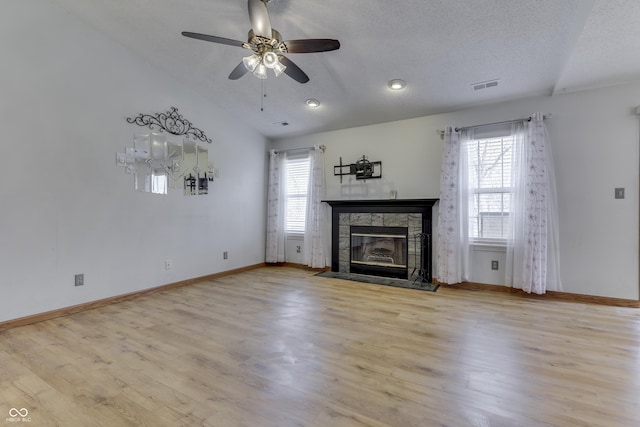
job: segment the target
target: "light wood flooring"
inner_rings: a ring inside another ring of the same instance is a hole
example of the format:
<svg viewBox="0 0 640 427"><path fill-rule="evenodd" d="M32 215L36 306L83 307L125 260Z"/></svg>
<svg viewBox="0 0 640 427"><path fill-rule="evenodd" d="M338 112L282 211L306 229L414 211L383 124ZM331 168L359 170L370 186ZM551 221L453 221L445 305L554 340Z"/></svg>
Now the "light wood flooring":
<svg viewBox="0 0 640 427"><path fill-rule="evenodd" d="M309 271L286 267L267 267L152 295L0 333L0 425L63 426L402 426L640 426L640 310L534 299L503 293L442 288L434 293L316 277ZM28 424L10 417L11 408L28 410Z"/></svg>

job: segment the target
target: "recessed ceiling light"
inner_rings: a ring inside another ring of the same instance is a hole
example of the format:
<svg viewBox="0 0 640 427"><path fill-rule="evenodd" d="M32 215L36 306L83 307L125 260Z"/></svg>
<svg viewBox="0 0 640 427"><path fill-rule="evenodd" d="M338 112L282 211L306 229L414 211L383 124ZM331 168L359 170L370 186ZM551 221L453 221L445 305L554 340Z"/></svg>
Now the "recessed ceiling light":
<svg viewBox="0 0 640 427"><path fill-rule="evenodd" d="M305 100L306 105L313 108L316 108L320 106L320 102L316 99L312 98Z"/></svg>
<svg viewBox="0 0 640 427"><path fill-rule="evenodd" d="M393 90L399 90L403 89L406 85L405 81L401 79L393 79L388 82L388 87Z"/></svg>

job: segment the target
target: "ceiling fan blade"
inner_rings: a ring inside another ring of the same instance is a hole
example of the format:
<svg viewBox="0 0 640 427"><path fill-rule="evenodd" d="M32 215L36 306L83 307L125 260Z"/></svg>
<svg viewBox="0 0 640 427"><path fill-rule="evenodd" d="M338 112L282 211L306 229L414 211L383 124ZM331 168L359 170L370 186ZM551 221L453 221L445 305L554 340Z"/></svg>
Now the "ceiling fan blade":
<svg viewBox="0 0 640 427"><path fill-rule="evenodd" d="M244 42L239 41L231 39L208 35L198 33L188 32L182 32L181 34L186 37L207 41L216 43L229 45L234 46L243 47Z"/></svg>
<svg viewBox="0 0 640 427"><path fill-rule="evenodd" d="M340 43L338 40L330 39L303 39L301 40L290 40L282 42L286 47L286 52L291 53L305 53L322 52L336 50L340 48Z"/></svg>
<svg viewBox="0 0 640 427"><path fill-rule="evenodd" d="M238 79L248 72L248 70L245 66L243 62L240 62L234 69L230 74L228 78L232 80L236 80Z"/></svg>
<svg viewBox="0 0 640 427"><path fill-rule="evenodd" d="M268 39L272 39L272 29L266 5L263 0L248 0L248 8L249 16L254 34Z"/></svg>
<svg viewBox="0 0 640 427"><path fill-rule="evenodd" d="M280 62L287 67L283 72L295 80L302 84L306 83L310 80L306 73L300 69L297 65L287 58L281 55Z"/></svg>

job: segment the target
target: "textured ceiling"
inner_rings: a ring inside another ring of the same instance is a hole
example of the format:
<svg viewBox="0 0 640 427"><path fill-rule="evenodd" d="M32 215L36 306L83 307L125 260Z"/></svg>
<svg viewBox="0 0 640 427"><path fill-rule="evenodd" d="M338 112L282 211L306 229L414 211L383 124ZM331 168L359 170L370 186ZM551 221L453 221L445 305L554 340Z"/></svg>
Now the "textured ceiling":
<svg viewBox="0 0 640 427"><path fill-rule="evenodd" d="M164 71L192 86L268 137L275 138L398 120L451 111L475 105L528 96L559 93L640 80L640 3L636 0L416 0L393 1L371 0L326 0L315 2L304 0L274 0L267 4L272 25L285 39L334 38L341 41L341 49L333 52L288 55L312 80L302 85L284 75L276 78L271 74L265 83L267 98L262 98L261 81L249 74L236 81L227 80L229 73L249 52L244 49L186 38L180 35L183 30L245 41L250 27L246 0L54 0L70 12ZM393 92L385 86L394 77L408 81L405 91ZM499 79L498 86L478 91L473 90L472 83ZM318 109L309 109L304 102L306 98L317 98L322 104Z"/></svg>

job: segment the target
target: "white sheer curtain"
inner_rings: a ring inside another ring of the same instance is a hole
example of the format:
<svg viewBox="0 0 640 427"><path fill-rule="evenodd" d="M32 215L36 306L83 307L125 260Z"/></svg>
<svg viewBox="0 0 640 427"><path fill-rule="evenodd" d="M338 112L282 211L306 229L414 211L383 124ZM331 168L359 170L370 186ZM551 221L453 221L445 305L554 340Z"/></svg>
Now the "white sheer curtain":
<svg viewBox="0 0 640 427"><path fill-rule="evenodd" d="M506 284L529 293L544 294L547 290L554 291L561 290L559 252L558 218L554 171L549 143L542 113L535 113L529 121L514 122L511 131L513 142L511 188L507 239ZM464 130L459 133L449 127L445 133L440 189L437 260L436 280L449 284L467 281L471 279L469 236L469 207L471 192L469 188L468 165L466 142L474 140L474 129Z"/></svg>
<svg viewBox="0 0 640 427"><path fill-rule="evenodd" d="M557 202L553 164L543 114L535 113L529 122L514 123L513 127L514 145L512 175L512 184L514 189L511 196L510 223L507 245L507 255L506 278L507 284L530 293L543 294L548 290L554 291L561 290L559 263L559 240Z"/></svg>
<svg viewBox="0 0 640 427"><path fill-rule="evenodd" d="M324 161L324 152L323 148L316 145L310 153L310 167L309 182L307 196L307 204L303 251L303 256L304 264L312 268L323 268L327 265L326 261L325 242L325 229L324 225L325 217L325 206L321 203L324 196L325 188Z"/></svg>
<svg viewBox="0 0 640 427"><path fill-rule="evenodd" d="M271 149L269 164L269 178L267 196L267 221L266 254L265 261L269 263L285 262L285 247L286 239L285 228L286 214L285 210L286 158L286 152L278 153Z"/></svg>
<svg viewBox="0 0 640 427"><path fill-rule="evenodd" d="M436 258L436 278L440 283L453 284L469 280L470 274L468 226L469 199L467 150L463 148L464 142L468 137L467 133L462 134L450 127L445 130L444 137L443 158L441 172L439 211L439 221L437 227L438 244Z"/></svg>

